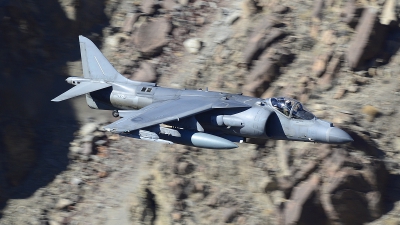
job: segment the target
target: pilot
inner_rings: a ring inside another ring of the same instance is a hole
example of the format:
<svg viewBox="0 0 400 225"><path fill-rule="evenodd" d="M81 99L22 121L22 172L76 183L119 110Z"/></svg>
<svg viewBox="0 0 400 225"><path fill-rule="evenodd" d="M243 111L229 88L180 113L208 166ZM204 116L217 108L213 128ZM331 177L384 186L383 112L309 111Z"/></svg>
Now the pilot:
<svg viewBox="0 0 400 225"><path fill-rule="evenodd" d="M285 102L284 113L286 116L289 116L291 108L292 108L292 105L290 100L286 100Z"/></svg>

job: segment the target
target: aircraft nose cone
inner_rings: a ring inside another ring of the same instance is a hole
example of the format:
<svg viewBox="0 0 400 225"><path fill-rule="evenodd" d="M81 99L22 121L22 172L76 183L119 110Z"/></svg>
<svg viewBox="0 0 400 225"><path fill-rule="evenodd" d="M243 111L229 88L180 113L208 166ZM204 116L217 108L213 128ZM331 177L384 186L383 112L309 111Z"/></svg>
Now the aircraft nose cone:
<svg viewBox="0 0 400 225"><path fill-rule="evenodd" d="M342 144L354 141L349 134L348 134L344 131L336 127L331 127L327 132L327 139L328 143L335 143Z"/></svg>

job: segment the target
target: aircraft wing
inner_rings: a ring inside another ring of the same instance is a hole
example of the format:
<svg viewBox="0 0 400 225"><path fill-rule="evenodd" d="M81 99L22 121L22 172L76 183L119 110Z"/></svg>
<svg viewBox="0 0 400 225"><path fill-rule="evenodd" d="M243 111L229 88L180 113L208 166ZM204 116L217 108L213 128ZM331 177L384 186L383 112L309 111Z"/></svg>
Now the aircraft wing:
<svg viewBox="0 0 400 225"><path fill-rule="evenodd" d="M223 101L218 98L194 97L182 97L178 99L162 101L154 103L139 110L131 116L127 116L115 122L104 127L104 129L109 131L116 132L127 132L171 121L178 120L182 118L190 116L206 111L213 109L213 106L216 104L220 105L220 101Z"/></svg>

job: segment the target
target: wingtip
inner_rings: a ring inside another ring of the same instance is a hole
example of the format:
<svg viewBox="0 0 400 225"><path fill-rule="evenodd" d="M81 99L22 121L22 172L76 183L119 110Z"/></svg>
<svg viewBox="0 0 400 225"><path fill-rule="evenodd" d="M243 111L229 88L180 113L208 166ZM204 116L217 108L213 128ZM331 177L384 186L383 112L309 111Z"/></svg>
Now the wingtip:
<svg viewBox="0 0 400 225"><path fill-rule="evenodd" d="M84 42L88 40L90 40L84 36L80 35L79 36L79 40L80 42Z"/></svg>

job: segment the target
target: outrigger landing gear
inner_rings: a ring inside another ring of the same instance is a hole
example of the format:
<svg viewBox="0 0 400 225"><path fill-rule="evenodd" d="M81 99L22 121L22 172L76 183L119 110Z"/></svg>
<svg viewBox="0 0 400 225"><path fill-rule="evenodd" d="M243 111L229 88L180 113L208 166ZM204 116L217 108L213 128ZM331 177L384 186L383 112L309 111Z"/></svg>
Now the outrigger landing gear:
<svg viewBox="0 0 400 225"><path fill-rule="evenodd" d="M113 117L119 117L119 113L118 110L114 110L112 113Z"/></svg>

